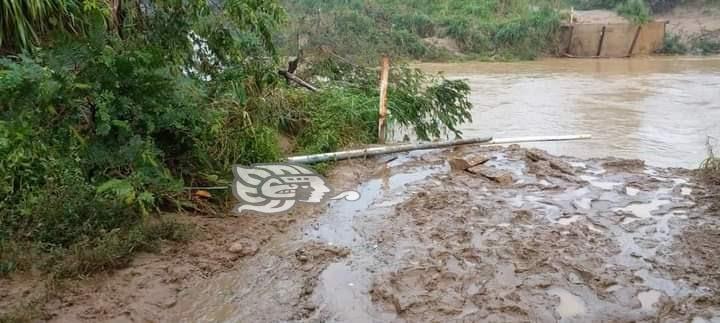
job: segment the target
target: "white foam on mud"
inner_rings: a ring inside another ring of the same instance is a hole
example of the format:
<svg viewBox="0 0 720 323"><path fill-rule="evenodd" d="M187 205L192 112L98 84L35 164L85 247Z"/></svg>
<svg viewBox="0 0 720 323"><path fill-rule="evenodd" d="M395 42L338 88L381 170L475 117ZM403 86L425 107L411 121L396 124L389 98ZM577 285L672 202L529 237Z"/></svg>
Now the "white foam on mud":
<svg viewBox="0 0 720 323"><path fill-rule="evenodd" d="M682 187L681 190L681 194L684 195L690 195L692 192L692 188Z"/></svg>
<svg viewBox="0 0 720 323"><path fill-rule="evenodd" d="M560 302L556 309L557 313L563 318L567 318L576 316L586 313L586 306L584 301L579 297L562 288L553 287L547 290L548 294L559 297L560 298Z"/></svg>

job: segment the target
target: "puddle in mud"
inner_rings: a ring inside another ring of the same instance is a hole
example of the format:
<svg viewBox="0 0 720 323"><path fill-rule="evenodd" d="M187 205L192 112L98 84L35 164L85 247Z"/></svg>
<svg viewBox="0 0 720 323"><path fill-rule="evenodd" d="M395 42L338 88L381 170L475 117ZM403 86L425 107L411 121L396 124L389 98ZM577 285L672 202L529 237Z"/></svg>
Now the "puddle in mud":
<svg viewBox="0 0 720 323"><path fill-rule="evenodd" d="M653 290L648 291L640 292L637 297L641 304L641 309L648 311L654 311L653 307L659 300L662 295L659 291Z"/></svg>
<svg viewBox="0 0 720 323"><path fill-rule="evenodd" d="M640 191L639 189L628 186L624 189L626 189L626 194L630 196L636 196Z"/></svg>
<svg viewBox="0 0 720 323"><path fill-rule="evenodd" d="M366 212L372 207L378 209L390 207L402 201L403 195L383 201L378 201L384 198L392 197L399 189L410 183L422 180L433 174L447 170L445 164L420 167L390 175L384 173L381 178L372 179L362 184L356 189L360 194L360 199L356 201L337 201L331 202L325 214L319 218L315 224L305 230L306 235L337 245L347 245L356 244L360 238L353 228L353 223L357 215ZM376 201L380 203L373 206Z"/></svg>
<svg viewBox="0 0 720 323"><path fill-rule="evenodd" d="M631 223L640 219L650 218L653 212L659 209L663 205L670 203L670 201L664 200L653 200L648 203L632 203L626 207L613 209L617 212L624 212L633 214L637 218L626 218L623 222L623 224L627 224Z"/></svg>
<svg viewBox="0 0 720 323"><path fill-rule="evenodd" d="M412 167L402 167L402 163L419 154L405 156L386 165L385 171L377 178L372 179L359 186L357 190L361 196L360 200L349 203L335 202L330 205L327 210L306 233L310 236L323 241L348 247L352 249L350 258L337 263L330 264L319 277L322 288L314 292L318 304L323 304L320 310L331 314L325 320L339 322L367 322L392 319L393 315L374 311L368 292L370 283L367 272L372 265L372 258L367 256L378 246L368 246L365 242L363 235L357 232L354 226L359 217L371 217L375 215L386 215L392 207L409 197L406 191L406 185L425 179L434 174L445 172L449 169L445 163L428 166Z"/></svg>
<svg viewBox="0 0 720 323"><path fill-rule="evenodd" d="M317 291L315 302L323 305L319 310L325 313L333 313L323 319L326 322L359 322L386 321L392 319L393 316L389 314L376 312L373 307L370 298L367 293L368 277L360 271L354 270L346 263L342 262L331 264L320 274L320 287Z"/></svg>
<svg viewBox="0 0 720 323"><path fill-rule="evenodd" d="M606 190L611 190L616 186L621 184L622 183L618 182L600 181L597 177L586 175L582 175L579 177L583 180L587 181L592 185L600 188Z"/></svg>
<svg viewBox="0 0 720 323"><path fill-rule="evenodd" d="M581 198L581 199L574 201L574 205L578 208L583 209L590 209L592 205L592 199L590 198Z"/></svg>
<svg viewBox="0 0 720 323"><path fill-rule="evenodd" d="M556 308L557 313L564 319L575 317L586 313L586 306L584 301L579 297L562 288L554 287L547 290L548 294L559 297L560 301Z"/></svg>

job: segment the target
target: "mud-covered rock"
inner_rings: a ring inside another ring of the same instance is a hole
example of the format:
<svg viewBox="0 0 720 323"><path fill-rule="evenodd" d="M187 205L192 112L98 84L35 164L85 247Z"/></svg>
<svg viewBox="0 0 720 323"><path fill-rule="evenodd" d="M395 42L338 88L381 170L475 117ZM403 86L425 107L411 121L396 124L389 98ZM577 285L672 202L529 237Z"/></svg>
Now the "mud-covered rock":
<svg viewBox="0 0 720 323"><path fill-rule="evenodd" d="M474 166L466 170L473 174L485 177L497 183L502 186L508 186L512 185L514 181L511 173L506 171L496 169L491 167L487 167L483 165Z"/></svg>
<svg viewBox="0 0 720 323"><path fill-rule="evenodd" d="M546 161L551 168L561 171L563 173L570 175L574 175L574 171L572 166L566 162L556 157L552 156L546 152L539 149L534 148L527 150L526 155L529 160L533 162Z"/></svg>
<svg viewBox="0 0 720 323"><path fill-rule="evenodd" d="M612 159L614 160L609 160L602 163L602 166L607 169L612 169L626 171L636 171L644 168L646 163L642 160L636 159Z"/></svg>
<svg viewBox="0 0 720 323"><path fill-rule="evenodd" d="M229 246L228 251L234 254L241 256L251 256L256 254L258 250L258 245L254 241L247 239L244 239L236 241Z"/></svg>
<svg viewBox="0 0 720 323"><path fill-rule="evenodd" d="M449 159L448 161L452 170L457 171L464 171L475 166L483 164L491 159L483 154L470 154L462 157L454 157Z"/></svg>

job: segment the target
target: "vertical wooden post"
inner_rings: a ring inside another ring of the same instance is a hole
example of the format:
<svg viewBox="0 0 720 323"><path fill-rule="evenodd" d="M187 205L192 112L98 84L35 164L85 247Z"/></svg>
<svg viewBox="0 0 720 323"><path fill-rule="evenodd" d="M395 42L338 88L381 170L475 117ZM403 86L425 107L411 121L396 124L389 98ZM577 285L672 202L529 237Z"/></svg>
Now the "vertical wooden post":
<svg viewBox="0 0 720 323"><path fill-rule="evenodd" d="M387 91L389 74L390 62L388 55L383 55L381 62L380 89L379 111L378 128L378 141L381 145L385 143L386 131L387 103Z"/></svg>
<svg viewBox="0 0 720 323"><path fill-rule="evenodd" d="M574 37L574 29L575 25L573 24L571 24L569 28L570 28L569 36L567 44L565 51L565 54L572 55L574 54L572 52L571 54L573 35Z"/></svg>
<svg viewBox="0 0 720 323"><path fill-rule="evenodd" d="M600 38L596 56L599 57L601 56L603 44L605 36L606 30L606 26L603 26L601 32L601 36Z"/></svg>
<svg viewBox="0 0 720 323"><path fill-rule="evenodd" d="M631 57L635 48L637 41L637 40L642 29L642 25L638 25L638 26L629 50L627 56L630 57Z"/></svg>

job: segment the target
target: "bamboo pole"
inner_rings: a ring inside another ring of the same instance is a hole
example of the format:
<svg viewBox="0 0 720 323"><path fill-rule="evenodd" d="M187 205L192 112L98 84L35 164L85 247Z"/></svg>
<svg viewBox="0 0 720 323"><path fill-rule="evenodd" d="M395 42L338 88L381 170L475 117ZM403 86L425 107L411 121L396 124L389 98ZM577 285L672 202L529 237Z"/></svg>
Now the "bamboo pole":
<svg viewBox="0 0 720 323"><path fill-rule="evenodd" d="M389 58L386 54L381 59L380 91L379 108L378 131L378 141L381 145L385 143L386 131L387 103L387 92L389 73Z"/></svg>
<svg viewBox="0 0 720 323"><path fill-rule="evenodd" d="M391 146L386 146L346 151L311 155L289 157L286 161L296 163L311 163L340 160L353 158L374 156L378 155L410 151L419 150L435 149L461 145L477 144L490 145L495 145L519 143L530 142L567 141L574 140L591 139L592 135L566 135L562 136L539 136L525 137L503 138L493 139L489 137L471 138L440 142L410 144Z"/></svg>

